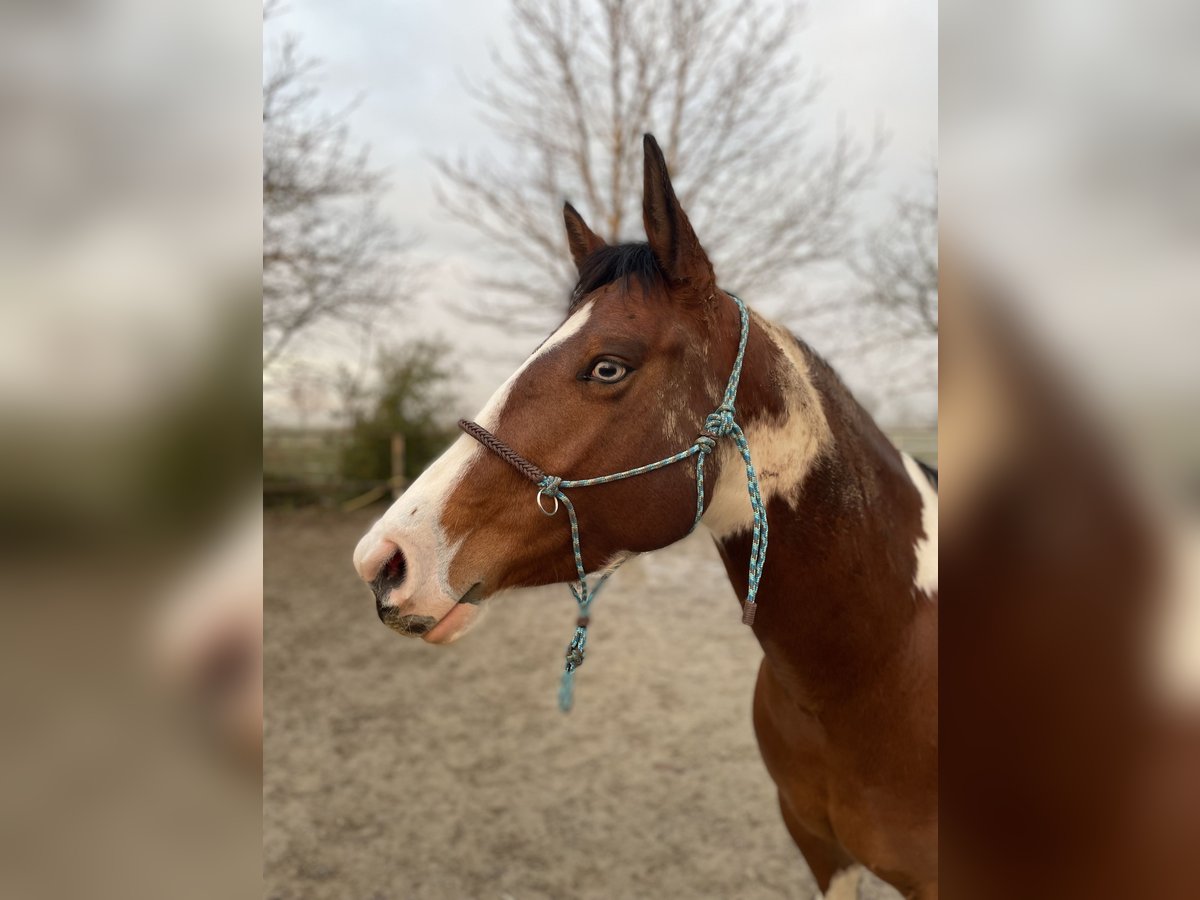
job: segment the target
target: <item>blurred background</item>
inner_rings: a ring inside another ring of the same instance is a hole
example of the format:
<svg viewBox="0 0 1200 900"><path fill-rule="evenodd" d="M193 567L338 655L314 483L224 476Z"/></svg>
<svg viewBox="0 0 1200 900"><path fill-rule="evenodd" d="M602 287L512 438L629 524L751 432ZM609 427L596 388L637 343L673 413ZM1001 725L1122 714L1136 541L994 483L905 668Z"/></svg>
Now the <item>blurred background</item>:
<svg viewBox="0 0 1200 900"><path fill-rule="evenodd" d="M0 598L0 895L7 897L256 897L260 891L261 601L258 330L260 245L261 12L226 0L199 5L151 0L0 4Z"/></svg>
<svg viewBox="0 0 1200 900"><path fill-rule="evenodd" d="M502 599L471 639L440 652L382 629L348 562L354 544L399 492L457 435L456 419L471 415L564 317L574 277L560 212L568 199L606 240L642 240L642 133L653 132L663 145L679 195L725 286L826 352L897 441L929 462L937 462L937 6L923 0L890 4L615 0L379 4L293 1L266 9L264 55L264 482L266 514L265 869L268 893L280 897L422 897L809 896L813 884L782 826L769 777L757 762L749 709L760 650L735 628L733 596L711 542L701 536L626 567L604 594L594 665L568 718L555 708L556 663L573 610L560 591L523 591Z"/></svg>
<svg viewBox="0 0 1200 900"><path fill-rule="evenodd" d="M947 523L939 567L955 598L940 619L940 756L942 888L949 897L1190 897L1200 892L1200 526L1197 485L1200 472L1200 360L1192 340L1200 325L1200 146L1198 142L1200 18L1194 4L1163 0L1135 7L1116 3L958 3L942 8L940 100L941 204L940 511Z"/></svg>
<svg viewBox="0 0 1200 900"><path fill-rule="evenodd" d="M780 824L748 719L757 648L737 623L711 548L698 538L626 567L610 589L575 714L558 715L552 697L568 606L559 592L514 595L466 642L443 650L400 639L380 626L348 560L359 534L561 316L569 274L559 229L561 200L570 199L605 237L640 237L636 137L653 129L723 282L826 354L897 443L948 472L942 581L959 585L943 626L943 843L947 896L1196 897L1197 697L1200 692L1198 275L1200 23L1188 2L953 4L839 2L720 4L626 2L185 4L168 0L0 4L0 877L2 897L808 897L812 888ZM584 140L580 103L606 111ZM664 633L664 618L693 628L681 642ZM252 364L261 314L261 370Z"/></svg>

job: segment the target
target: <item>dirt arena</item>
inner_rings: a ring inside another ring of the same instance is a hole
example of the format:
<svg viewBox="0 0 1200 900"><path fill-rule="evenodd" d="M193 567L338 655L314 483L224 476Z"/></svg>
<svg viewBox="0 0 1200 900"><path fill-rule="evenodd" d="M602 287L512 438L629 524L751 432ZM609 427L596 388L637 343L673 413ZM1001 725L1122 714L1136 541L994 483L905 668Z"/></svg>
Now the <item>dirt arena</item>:
<svg viewBox="0 0 1200 900"><path fill-rule="evenodd" d="M564 586L520 592L497 599L475 632L448 648L394 635L378 621L369 591L356 579L349 559L354 546L381 508L352 515L315 511L267 512L265 541L266 693L264 812L264 895L273 900L385 900L640 898L809 898L816 889L785 831L751 730L750 702L760 651L738 610L710 540L703 534L623 567L596 603L587 662L577 676L576 709L565 717L556 707L556 689L576 611ZM873 882L860 892L861 900L898 896Z"/></svg>

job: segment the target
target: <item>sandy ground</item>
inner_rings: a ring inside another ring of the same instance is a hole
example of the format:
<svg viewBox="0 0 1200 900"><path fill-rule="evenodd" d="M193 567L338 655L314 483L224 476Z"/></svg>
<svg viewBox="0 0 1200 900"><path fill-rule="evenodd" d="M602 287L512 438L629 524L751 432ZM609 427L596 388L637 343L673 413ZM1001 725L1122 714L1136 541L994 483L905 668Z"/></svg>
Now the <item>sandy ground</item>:
<svg viewBox="0 0 1200 900"><path fill-rule="evenodd" d="M749 707L760 651L740 614L710 540L703 534L625 566L595 605L587 663L577 675L576 709L566 717L556 709L556 687L576 611L564 586L521 592L499 598L474 633L443 649L395 635L377 621L370 592L356 579L349 561L353 547L380 509L348 516L329 512L268 513L266 520L264 871L267 898L570 900L576 898L809 898L815 890L807 868L787 836L752 733ZM898 896L874 883L861 890L860 900Z"/></svg>

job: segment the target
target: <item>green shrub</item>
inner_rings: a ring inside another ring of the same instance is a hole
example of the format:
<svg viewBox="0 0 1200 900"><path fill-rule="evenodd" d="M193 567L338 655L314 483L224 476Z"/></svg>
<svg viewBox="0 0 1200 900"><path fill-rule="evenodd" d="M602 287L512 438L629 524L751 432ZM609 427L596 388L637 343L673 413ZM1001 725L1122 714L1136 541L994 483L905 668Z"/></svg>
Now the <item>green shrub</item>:
<svg viewBox="0 0 1200 900"><path fill-rule="evenodd" d="M349 398L352 415L349 440L342 457L342 475L349 481L387 480L391 474L391 440L394 433L404 436L406 449L404 475L411 481L446 448L458 431L452 423L445 420L446 411L457 406L453 383L457 372L446 362L450 355L448 346L441 340L416 340L379 353L374 385Z"/></svg>

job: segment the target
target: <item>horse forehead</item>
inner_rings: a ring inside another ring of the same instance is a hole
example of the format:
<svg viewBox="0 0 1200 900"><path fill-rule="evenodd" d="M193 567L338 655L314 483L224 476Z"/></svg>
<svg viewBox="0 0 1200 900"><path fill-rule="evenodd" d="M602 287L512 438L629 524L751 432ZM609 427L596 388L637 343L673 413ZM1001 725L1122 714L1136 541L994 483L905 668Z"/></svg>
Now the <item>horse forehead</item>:
<svg viewBox="0 0 1200 900"><path fill-rule="evenodd" d="M611 284L597 290L579 302L560 326L548 336L517 369L497 393L527 373L538 361L551 356L568 344L599 332L609 333L618 325L621 331L633 330L643 335L650 335L660 326L673 324L675 320L664 318L669 313L656 305L655 298L649 297L633 282L629 285Z"/></svg>
<svg viewBox="0 0 1200 900"><path fill-rule="evenodd" d="M405 497L419 487L425 489L420 497L430 500L439 529L447 530L450 542L460 540L462 536L454 527L447 529L446 516L455 505L453 498L460 486L469 482L476 467L489 462L492 456L469 435L462 435L417 481ZM473 420L489 431L495 432L512 395L520 392L518 387L521 379L536 362L549 356L583 331L591 317L594 305L586 303L570 314L564 322L541 343L533 352L495 391Z"/></svg>
<svg viewBox="0 0 1200 900"><path fill-rule="evenodd" d="M548 357L584 330L592 316L595 303L589 302L584 304L571 314L555 331L551 333L493 394L476 417L476 421L486 429L494 431L515 387L532 366L540 360Z"/></svg>

